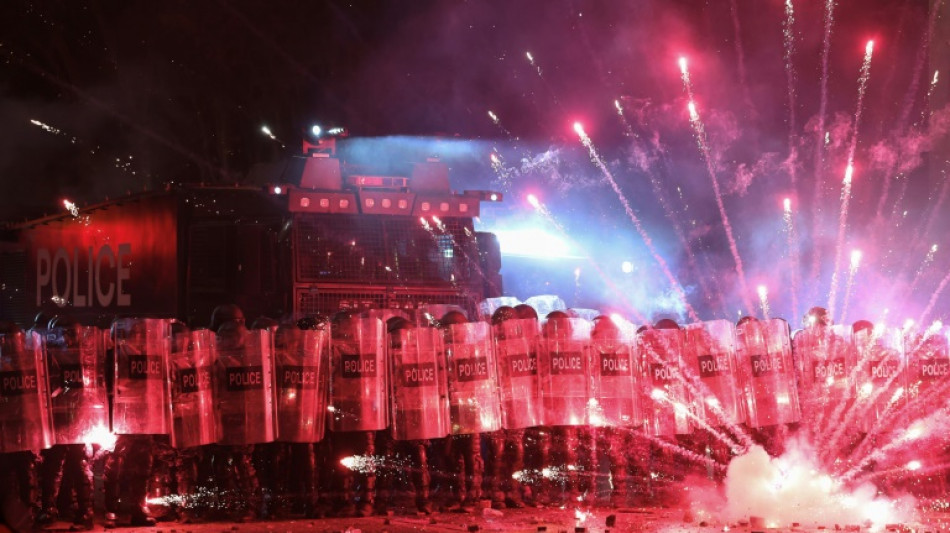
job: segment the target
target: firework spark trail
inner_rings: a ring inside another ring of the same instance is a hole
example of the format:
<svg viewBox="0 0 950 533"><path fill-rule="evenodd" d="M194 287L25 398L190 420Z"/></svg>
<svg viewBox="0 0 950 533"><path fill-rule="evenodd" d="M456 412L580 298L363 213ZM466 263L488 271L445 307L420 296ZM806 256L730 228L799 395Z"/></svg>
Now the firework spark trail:
<svg viewBox="0 0 950 533"><path fill-rule="evenodd" d="M871 481L878 478L894 475L911 475L919 477L936 474L950 470L950 462L945 462L926 467L922 467L919 462L914 468L910 464L883 470L877 470L870 472L866 472L856 477L856 481Z"/></svg>
<svg viewBox="0 0 950 533"><path fill-rule="evenodd" d="M935 89L938 84L939 76L939 71L935 69L932 80L929 86L922 105L921 115L919 119L919 123L924 123L932 113L930 107Z"/></svg>
<svg viewBox="0 0 950 533"><path fill-rule="evenodd" d="M800 288L800 246L795 228L790 198L786 198L784 201L783 219L787 235L790 263L791 291L793 316L799 316L799 310L798 295Z"/></svg>
<svg viewBox="0 0 950 533"><path fill-rule="evenodd" d="M950 382L943 382L927 390L924 394L920 394L897 409L890 416L890 420L882 417L871 429L866 437L850 456L855 459L863 459L878 443L873 437L882 433L890 427L895 426L899 429L908 430L919 424L920 419L909 415L921 412L922 409L932 405L935 400L943 402L950 387ZM899 426L901 418L905 421Z"/></svg>
<svg viewBox="0 0 950 533"><path fill-rule="evenodd" d="M737 3L737 0L730 0L731 19L734 32L734 46L736 51L739 80L742 87L745 104L752 114L755 115L755 110L748 84L744 49L741 37L741 28Z"/></svg>
<svg viewBox="0 0 950 533"><path fill-rule="evenodd" d="M713 413L720 424L727 429L737 438L739 442L733 440L712 427L707 420L699 418L688 409L684 409L683 413L695 420L700 425L732 450L743 453L756 444L751 437L740 425L733 422L718 404L703 402L703 408ZM700 401L705 398L715 398L715 396L706 384L697 375L693 373L680 354L675 362L665 360L651 347L646 350L646 355L655 362L665 366L669 366L675 363L674 379L683 385L690 396ZM663 349L666 353L676 353L662 336L660 342ZM675 408L678 402L669 401Z"/></svg>
<svg viewBox="0 0 950 533"><path fill-rule="evenodd" d="M950 382L945 382L929 388L922 394L918 394L898 408L887 418L883 417L877 421L857 448L851 453L852 461L859 459L863 462L870 461L869 455L875 452L879 442L872 438L886 430L893 434L899 431L903 431L902 440L907 441L915 440L924 434L925 430L932 426L928 423L939 419L939 412L922 419L916 415L926 409L930 411L935 403L943 405L942 409L946 409L945 399L947 391L950 390ZM919 344L906 353L914 353L924 341L922 339Z"/></svg>
<svg viewBox="0 0 950 533"><path fill-rule="evenodd" d="M591 160L599 169L608 181L621 203L628 217L632 222L652 255L663 271L672 286L681 299L691 319L697 322L702 321L688 301L688 296L681 285L676 279L666 262L655 247L651 238L636 215L612 174L594 147L590 138L585 132L580 123L575 123L574 128L582 143L588 150Z"/></svg>
<svg viewBox="0 0 950 533"><path fill-rule="evenodd" d="M902 369L892 375L871 394L864 400L855 401L844 412L841 422L836 424L836 428L823 451L826 460L832 462L846 450L839 450L838 446L845 434L847 429L851 428L854 422L868 416L882 395L890 393L892 395L891 400L882 415L889 413L898 400L904 395L905 389L901 387L893 392L891 388L894 382L901 378ZM866 368L869 374L870 366L874 364L870 359L873 350L869 349L862 358L858 368Z"/></svg>
<svg viewBox="0 0 950 533"><path fill-rule="evenodd" d="M851 140L847 156L847 166L842 189L838 232L836 242L834 268L831 279L831 285L829 293L828 310L830 317L835 318L834 314L838 285L838 278L841 267L842 248L846 237L848 209L851 195L851 186L853 171L853 164L857 146L859 129L864 106L864 100L867 85L870 75L870 68L873 50L873 41L868 41L862 66L860 70L857 106L853 124Z"/></svg>
<svg viewBox="0 0 950 533"><path fill-rule="evenodd" d="M901 135L907 130L909 118L915 100L930 44L936 21L943 0L936 0L931 9L926 32L921 36L922 42L918 52L910 85L906 93L903 107L894 128L894 136ZM883 225L883 215L892 185L896 161L884 174L884 180L874 219ZM935 71L924 101L921 122L925 122L933 92L938 80L938 71ZM892 221L900 210L906 190L908 180L904 179L901 189L895 202L891 217ZM892 222L889 227L894 227Z"/></svg>
<svg viewBox="0 0 950 533"><path fill-rule="evenodd" d="M924 68L927 66L930 48L936 23L942 8L943 0L935 0L931 6L926 30L920 37L921 43L917 51L914 68L910 77L910 83L906 92L901 112L894 128L898 131L906 129L913 109L913 105L916 100L920 84L923 77ZM929 102L933 87L936 83L936 72L924 103Z"/></svg>
<svg viewBox="0 0 950 533"><path fill-rule="evenodd" d="M655 169L647 162L649 158L645 154L647 149L638 145L642 142L640 137L633 129L632 125L627 121L619 100L614 100L615 107L621 118L627 136L633 138L636 143L634 150L641 154L636 157L636 166L645 173L651 186L652 191L660 203L682 247L686 254L687 262L691 272L695 274L707 302L719 301L721 303L724 299L722 292L717 286L717 298L713 297L712 291L708 286L707 281L696 260L696 256L686 236L679 219L665 192ZM655 159L661 158L660 150L651 151Z"/></svg>
<svg viewBox="0 0 950 533"><path fill-rule="evenodd" d="M831 404L833 408L829 416L825 420L825 411L821 412L814 427L816 435L828 436L824 443L816 445L820 457L833 451L835 444L837 431L828 435L828 428L835 428L839 431L846 427L841 421L849 415L856 407L856 402L852 402L848 395L838 395ZM857 383L861 374L869 363L870 350L866 350L849 373L847 383Z"/></svg>
<svg viewBox="0 0 950 533"><path fill-rule="evenodd" d="M681 78L683 82L687 97L690 102L694 101L693 91L686 56L681 56L678 61L681 74Z"/></svg>
<svg viewBox="0 0 950 533"><path fill-rule="evenodd" d="M851 142L847 156L847 161L849 166L853 165L858 140L860 125L864 107L864 100L866 93L867 86L870 76L870 69L874 44L873 40L866 44L865 54L859 74L859 82L858 97L855 115L852 130Z"/></svg>
<svg viewBox="0 0 950 533"><path fill-rule="evenodd" d="M828 304L828 316L834 318L834 313L838 287L838 275L840 268L842 249L846 234L848 213L851 194L851 184L853 172L853 166L849 165L846 170L845 177L842 184L841 205L836 246L834 268L832 273Z"/></svg>
<svg viewBox="0 0 950 533"><path fill-rule="evenodd" d="M623 294L623 292L601 268L599 264L590 257L584 250L568 233L564 226L560 224L550 211L533 195L528 195L528 201L537 212L556 228L563 238L572 246L580 252L609 288L616 294ZM625 302L628 309L637 321L643 324L649 324L650 320L636 308L632 306L629 302Z"/></svg>
<svg viewBox="0 0 950 533"><path fill-rule="evenodd" d="M853 288L855 275L861 262L862 254L861 250L853 250L851 256L850 267L845 292L841 316L841 322L844 323L846 319L851 295Z"/></svg>
<svg viewBox="0 0 950 533"><path fill-rule="evenodd" d="M928 303L917 322L922 324L932 311L938 300L941 294L948 284L950 284L950 272L942 279L942 280L932 295Z"/></svg>
<svg viewBox="0 0 950 533"><path fill-rule="evenodd" d="M710 458L669 442L657 436L651 435L640 430L634 430L633 433L655 444L660 448L671 452L681 456L697 464L701 464L720 471L726 470L726 466Z"/></svg>
<svg viewBox="0 0 950 533"><path fill-rule="evenodd" d="M543 74L541 67L538 65L530 51L527 51L525 55L530 65L535 69L538 76L541 80L550 94L554 103L560 108L561 104L553 88Z"/></svg>
<svg viewBox="0 0 950 533"><path fill-rule="evenodd" d="M907 291L907 294L913 294L926 268L933 263L938 248L938 244L933 244L929 250L921 264L918 268L914 277Z"/></svg>
<svg viewBox="0 0 950 533"><path fill-rule="evenodd" d="M796 141L797 123L796 114L797 96L795 88L797 78L793 63L794 45L794 10L792 0L785 0L785 12L786 16L783 23L783 36L785 71L786 72L789 114L789 171L792 188L797 185L797 152Z"/></svg>
<svg viewBox="0 0 950 533"><path fill-rule="evenodd" d="M770 310L768 298L768 288L764 285L759 285L757 289L758 294L760 301L760 305L763 315L764 320L770 320Z"/></svg>
<svg viewBox="0 0 950 533"><path fill-rule="evenodd" d="M822 193L824 182L824 171L823 151L825 140L825 131L828 97L829 59L834 16L835 0L825 0L825 18L823 42L821 59L822 67L819 110L818 115L818 126L816 131L815 154L815 167L814 171L815 185L812 201L812 230L813 240L817 240L822 235L821 212ZM811 280L819 280L821 259L818 246L812 246ZM812 300L816 294L819 283L812 283Z"/></svg>
<svg viewBox="0 0 950 533"><path fill-rule="evenodd" d="M872 462L881 459L886 458L888 454L918 439L924 435L924 429L915 429L922 428L939 427L938 421L946 421L950 405L944 404L927 417L915 421L908 430L885 445L876 449L864 457L848 470L839 476L839 481L848 482L860 473L862 469Z"/></svg>
<svg viewBox="0 0 950 533"><path fill-rule="evenodd" d="M501 123L499 117L492 111L488 109L487 113L492 122L508 139L512 140L516 140L510 131L505 128Z"/></svg>
<svg viewBox="0 0 950 533"><path fill-rule="evenodd" d="M921 235L932 235L933 228L939 217L943 212L942 207L948 194L948 188L950 188L950 179L947 178L946 168L940 170L942 177L942 182L940 188L940 192L937 197L937 201L931 206L928 207L930 211L925 224L918 226L911 242L919 242Z"/></svg>
<svg viewBox="0 0 950 533"><path fill-rule="evenodd" d="M746 311L751 313L755 308L751 301L742 261L738 251L732 228L724 205L718 180L713 166L710 151L705 136L705 130L694 103L691 99L688 105L691 125L692 125L697 139L697 143L713 186L714 195L734 261L739 280L741 295Z"/></svg>

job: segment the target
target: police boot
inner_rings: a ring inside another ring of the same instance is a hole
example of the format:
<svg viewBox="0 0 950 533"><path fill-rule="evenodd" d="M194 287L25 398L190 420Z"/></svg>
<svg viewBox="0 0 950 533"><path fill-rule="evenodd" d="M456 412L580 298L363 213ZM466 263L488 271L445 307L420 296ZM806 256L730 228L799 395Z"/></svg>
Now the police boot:
<svg viewBox="0 0 950 533"><path fill-rule="evenodd" d="M432 514L432 506L430 498L430 485L431 481L426 450L428 443L427 441L418 441L413 443L417 460L417 467L413 472L413 480L415 495L415 502L417 511L427 515Z"/></svg>
<svg viewBox="0 0 950 533"><path fill-rule="evenodd" d="M578 427L568 427L565 432L564 453L564 464L566 468L565 493L565 497L569 503L575 504L581 500L584 489L584 477L582 473L584 470L584 466L580 461L578 451L580 447L580 436L584 428Z"/></svg>
<svg viewBox="0 0 950 533"><path fill-rule="evenodd" d="M36 518L36 525L41 527L49 525L58 519L59 513L56 504L56 496L61 485L64 447L60 445L56 445L41 452L40 477L41 508Z"/></svg>
<svg viewBox="0 0 950 533"><path fill-rule="evenodd" d="M252 459L253 451L253 446L250 446L240 451L237 468L239 479L240 494L247 508L238 516L238 520L246 522L251 521L258 517L261 509L260 487L256 471L254 467Z"/></svg>
<svg viewBox="0 0 950 533"><path fill-rule="evenodd" d="M190 449L180 450L175 457L175 478L176 492L180 498L180 502L176 509L176 513L179 520L184 523L190 523L194 521L195 517L193 513L194 503L190 497L195 490L197 475L196 450Z"/></svg>
<svg viewBox="0 0 950 533"><path fill-rule="evenodd" d="M373 514L376 492L376 476L375 465L365 474L364 482L362 485L360 503L357 509L357 514L362 517L371 516ZM363 436L365 444L363 454L368 457L375 456L375 433L371 431L366 431Z"/></svg>
<svg viewBox="0 0 950 533"><path fill-rule="evenodd" d="M520 481L524 468L524 430L512 430L506 432L505 445L505 451L508 455L509 461L504 462L510 466L504 472L505 485L507 489L505 493L505 505L509 508L525 508L524 498L522 494L522 485Z"/></svg>
<svg viewBox="0 0 950 533"><path fill-rule="evenodd" d="M491 506L495 509L502 509L506 508L506 497L503 487L503 459L505 448L505 430L499 430L488 435L491 455L491 469L489 475L489 495L491 499Z"/></svg>
<svg viewBox="0 0 950 533"><path fill-rule="evenodd" d="M480 445L480 435L469 435L466 440L465 457L467 469L469 476L467 490L463 504L463 510L470 513L475 511L475 507L482 498L482 487L484 471L484 462L481 454Z"/></svg>
<svg viewBox="0 0 950 533"><path fill-rule="evenodd" d="M31 519L35 520L42 508L39 498L37 468L36 455L32 452L22 452L20 462L17 467L19 479L20 498L24 505L30 509Z"/></svg>
<svg viewBox="0 0 950 533"><path fill-rule="evenodd" d="M360 503L357 508L357 515L361 517L366 517L370 516L374 513L376 475L372 472L366 474L364 482L361 489L360 499Z"/></svg>
<svg viewBox="0 0 950 533"><path fill-rule="evenodd" d="M150 512L145 504L147 492L147 484L148 478L143 476L136 476L135 479L130 480L129 493L129 498L131 503L130 518L130 523L131 527L147 527L154 526L156 522L155 518L151 516Z"/></svg>
<svg viewBox="0 0 950 533"><path fill-rule="evenodd" d="M83 531L92 529L94 517L92 493L93 483L91 467L86 459L84 447L80 447L73 451L73 456L66 459L75 467L74 481L75 480L76 499L78 506L77 511L73 518L72 531Z"/></svg>

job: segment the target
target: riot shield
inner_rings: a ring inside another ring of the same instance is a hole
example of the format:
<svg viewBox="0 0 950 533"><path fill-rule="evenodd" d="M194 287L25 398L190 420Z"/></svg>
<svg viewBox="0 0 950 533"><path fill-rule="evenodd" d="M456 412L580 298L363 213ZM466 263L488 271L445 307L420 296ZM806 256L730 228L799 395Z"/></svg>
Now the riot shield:
<svg viewBox="0 0 950 533"><path fill-rule="evenodd" d="M636 395L638 370L636 366L635 349L632 340L623 336L619 328L614 327L604 328L595 328L591 336L590 352L591 398L588 416L591 425L621 428L627 428L640 425L642 420L638 393ZM601 320L611 320L605 317Z"/></svg>
<svg viewBox="0 0 950 533"><path fill-rule="evenodd" d="M156 319L125 318L116 320L113 325L113 341L115 353L115 379L113 407L113 432L117 434L165 434L170 432L170 416L166 366L170 341L170 320Z"/></svg>
<svg viewBox="0 0 950 533"><path fill-rule="evenodd" d="M72 327L52 328L47 335L47 368L54 437L54 444L79 444L89 442L98 432L109 431L109 408L105 377L105 354L104 347L105 335L97 327Z"/></svg>
<svg viewBox="0 0 950 533"><path fill-rule="evenodd" d="M543 407L542 419L545 425L558 426L578 426L587 424L587 413L590 390L590 377L588 359L588 350L590 339L590 323L584 319L566 318L549 318L543 325L538 360L540 389Z"/></svg>
<svg viewBox="0 0 950 533"><path fill-rule="evenodd" d="M471 322L446 325L444 333L444 349L448 373L448 385L451 427L451 435L472 434L496 431L501 428L501 412L498 394L496 368L489 324L485 322Z"/></svg>
<svg viewBox="0 0 950 533"><path fill-rule="evenodd" d="M921 418L927 414L923 409L930 409L931 398L943 399L950 384L950 342L944 332L929 334L925 337L909 336L905 338L904 345L908 360L906 368L908 400L914 402L915 407L905 413L903 422Z"/></svg>
<svg viewBox="0 0 950 533"><path fill-rule="evenodd" d="M238 324L226 324L218 330L216 339L215 388L215 402L217 409L217 431L220 445L245 445L271 442L275 440L276 427L274 418L273 371L272 342L270 331L265 329L248 330Z"/></svg>
<svg viewBox="0 0 950 533"><path fill-rule="evenodd" d="M810 419L817 430L836 423L832 419L835 413L843 413L854 400L854 372L856 361L851 340L851 328L838 325L831 326L816 324L797 332L793 339L793 353L797 361L800 400L803 418Z"/></svg>
<svg viewBox="0 0 950 533"><path fill-rule="evenodd" d="M765 426L795 423L800 420L801 414L792 359L788 325L784 320L774 319L763 321L750 319L736 326L737 348L737 365L739 380L745 393L748 422L751 427L757 428Z"/></svg>
<svg viewBox="0 0 950 533"><path fill-rule="evenodd" d="M49 407L48 384L43 356L43 343L39 333L31 331L0 334L0 453L35 451L50 447L54 442Z"/></svg>
<svg viewBox="0 0 950 533"><path fill-rule="evenodd" d="M388 375L384 357L384 339L381 320L369 318L349 317L338 323L334 323L331 329L330 388L330 429L335 432L356 431L375 431L386 429L388 425Z"/></svg>
<svg viewBox="0 0 950 533"><path fill-rule="evenodd" d="M327 387L325 362L326 330L301 330L295 327L281 327L277 330L275 343L276 365L276 401L278 430L277 435L279 441L286 442L313 443L318 442L324 438L327 404Z"/></svg>
<svg viewBox="0 0 950 533"><path fill-rule="evenodd" d="M171 385L172 423L171 439L172 445L178 449L216 443L218 439L215 417L213 382L212 376L214 360L212 332L206 329L180 333L173 336L169 360Z"/></svg>
<svg viewBox="0 0 950 533"><path fill-rule="evenodd" d="M855 408L860 418L856 423L862 432L869 432L888 410L894 410L905 401L903 379L905 365L902 331L898 328L878 326L857 329L852 333L858 363L857 386L857 403Z"/></svg>
<svg viewBox="0 0 950 533"><path fill-rule="evenodd" d="M391 384L392 390L392 434L395 441L435 439L447 436L450 430L449 415L445 398L447 387L444 365L440 365L438 359L441 355L441 333L438 329L427 327L411 327L392 331L389 336L389 356L393 367Z"/></svg>
<svg viewBox="0 0 950 533"><path fill-rule="evenodd" d="M523 429L541 425L542 406L538 373L538 323L536 319L509 319L493 326L503 425L504 429Z"/></svg>
<svg viewBox="0 0 950 533"><path fill-rule="evenodd" d="M705 412L705 420L709 425L714 426L744 423L746 418L744 406L737 381L735 328L732 323L726 320L713 320L689 325L685 328L686 338L686 364L693 376L700 381L696 391L704 397L695 399Z"/></svg>
<svg viewBox="0 0 950 533"><path fill-rule="evenodd" d="M689 418L693 408L691 396L685 384L682 373L685 336L681 329L653 329L642 330L637 337L637 348L641 371L641 397L643 408L644 430L654 436L668 436L689 434L692 429Z"/></svg>

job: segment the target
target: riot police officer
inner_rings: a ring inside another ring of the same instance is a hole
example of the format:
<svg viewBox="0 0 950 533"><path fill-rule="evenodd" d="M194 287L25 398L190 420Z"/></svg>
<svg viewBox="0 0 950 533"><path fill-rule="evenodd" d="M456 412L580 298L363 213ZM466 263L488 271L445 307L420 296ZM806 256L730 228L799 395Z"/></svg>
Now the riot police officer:
<svg viewBox="0 0 950 533"><path fill-rule="evenodd" d="M490 434L491 446L490 488L493 508L521 508L525 506L525 487L521 481L526 478L524 455L526 431L541 425L541 405L537 364L537 320L532 318L519 318L516 310L508 306L501 306L491 315L502 409L503 429Z"/></svg>
<svg viewBox="0 0 950 533"><path fill-rule="evenodd" d="M391 367L392 411L393 417L390 435L383 441L385 446L383 455L399 464L404 456L410 463L410 476L415 495L415 504L418 512L429 515L432 511L430 496L430 476L427 450L432 439L443 439L449 432L444 365L439 362L441 339L440 333L436 328L419 327L403 317L394 317L387 320L389 356ZM378 510L385 511L395 489L396 477L400 473L391 467L380 486L382 496L376 499L383 501Z"/></svg>
<svg viewBox="0 0 950 533"><path fill-rule="evenodd" d="M578 502L589 485L591 460L593 452L589 434L586 427L588 422L589 378L589 363L587 354L589 341L589 324L582 319L573 318L563 311L553 311L546 316L542 333L538 365L545 425L551 426L551 455L555 461L554 468L549 468L544 485L549 497L552 491L561 493L554 498Z"/></svg>
<svg viewBox="0 0 950 533"><path fill-rule="evenodd" d="M631 456L635 444L632 435L632 429L642 424L639 397L635 392L637 384L635 377L638 370L630 341L625 338L620 328L611 316L601 315L594 318L591 336L591 354L590 361L593 386L591 397L591 426L595 434L596 450L605 450L611 481L610 504L615 507L626 504L629 473L633 460ZM595 461L597 475L601 472L600 465Z"/></svg>
<svg viewBox="0 0 950 533"><path fill-rule="evenodd" d="M451 462L455 468L455 493L449 509L472 513L482 496L484 463L481 453L481 436L501 429L501 414L497 388L496 368L489 326L486 322L469 323L460 311L450 311L443 316L439 324L443 331L450 410L450 437L449 442Z"/></svg>
<svg viewBox="0 0 950 533"><path fill-rule="evenodd" d="M108 431L108 406L104 369L105 365L102 332L95 328L85 328L73 317L63 315L50 320L47 347L47 371L50 382L50 393L55 445L42 452L41 481L42 510L37 520L40 525L51 524L63 509L58 508L57 495L70 504L74 492L78 510L72 515L74 528L89 529L93 525L92 474L85 444L90 441L92 431Z"/></svg>
<svg viewBox="0 0 950 533"><path fill-rule="evenodd" d="M30 527L40 509L37 492L36 461L39 450L50 447L53 437L50 416L47 406L47 382L40 335L35 332L24 333L14 322L1 321L0 326L0 371L3 375L0 391L0 495L4 496L3 501L16 501L18 513L12 512L8 506L3 519L15 529L26 529Z"/></svg>
<svg viewBox="0 0 950 533"><path fill-rule="evenodd" d="M178 499L176 512L182 522L191 522L197 519L205 503L198 498L200 485L206 483L209 476L208 449L217 442L217 430L214 407L212 373L214 359L213 336L208 329L191 330L184 324L175 320L172 324L172 344L169 355L169 372L172 412L171 444L174 449L174 477Z"/></svg>
<svg viewBox="0 0 950 533"><path fill-rule="evenodd" d="M334 315L331 323L330 386L330 423L336 474L342 498L336 513L343 516L369 516L374 512L377 462L375 457L376 433L388 427L388 411L387 407L388 379L384 356L382 321L375 317L362 318L350 311L342 311Z"/></svg>
<svg viewBox="0 0 950 533"><path fill-rule="evenodd" d="M275 344L276 404L278 432L278 442L267 446L276 449L274 470L277 479L272 482L273 490L289 495L295 511L301 512L308 518L322 515L319 489L320 473L315 446L325 437L327 373L326 344L328 330L326 320L321 317L308 317L295 324L282 324L276 329Z"/></svg>
<svg viewBox="0 0 950 533"><path fill-rule="evenodd" d="M168 406L166 368L171 337L171 321L159 319L120 318L114 321L112 326L114 371L112 403L113 430L117 435L116 448L107 461L104 476L106 515L106 527L116 527L121 503L127 503L132 527L155 525L155 520L146 504L147 487L154 468L166 470L171 451L167 438L171 424ZM162 464L156 465L157 457Z"/></svg>
<svg viewBox="0 0 950 533"><path fill-rule="evenodd" d="M252 459L256 445L274 442L276 431L273 409L273 363L271 334L268 329L247 330L242 320L233 318L216 325L217 354L215 364L215 403L218 420L219 444L215 453L215 476L217 481L226 483L235 497L228 500L226 506L236 519L245 521L260 517L263 511L259 480Z"/></svg>

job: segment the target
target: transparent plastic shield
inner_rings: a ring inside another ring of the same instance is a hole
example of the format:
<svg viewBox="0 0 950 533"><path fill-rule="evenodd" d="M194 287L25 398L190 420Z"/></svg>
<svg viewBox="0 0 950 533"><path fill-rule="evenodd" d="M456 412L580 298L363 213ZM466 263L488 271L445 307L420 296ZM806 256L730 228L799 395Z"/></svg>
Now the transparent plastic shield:
<svg viewBox="0 0 950 533"><path fill-rule="evenodd" d="M495 431L501 428L501 413L497 385L496 365L491 343L490 325L484 322L469 323L449 325L444 331L444 350L448 372L448 383L451 429L451 434L471 434Z"/></svg>
<svg viewBox="0 0 950 533"><path fill-rule="evenodd" d="M510 319L493 326L503 424L504 429L522 429L541 425L542 406L538 373L538 324L536 319Z"/></svg>
<svg viewBox="0 0 950 533"><path fill-rule="evenodd" d="M439 364L442 338L441 331L434 328L424 327L394 330L389 337L389 354L393 366L392 379L392 435L395 440L417 440L442 438L449 434L450 428L448 406L445 397L447 388L443 365Z"/></svg>
<svg viewBox="0 0 950 533"><path fill-rule="evenodd" d="M171 428L166 366L170 341L170 320L128 318L116 320L113 326L113 342L115 353L115 381L113 405L113 431L117 434L165 434L170 432Z"/></svg>
<svg viewBox="0 0 950 533"><path fill-rule="evenodd" d="M797 332L793 339L793 350L796 358L803 418L807 418L820 428L832 423L831 419L835 413L843 412L854 399L854 373L856 362L855 354L851 340L851 328L838 325L833 326L813 326Z"/></svg>
<svg viewBox="0 0 950 533"><path fill-rule="evenodd" d="M651 435L668 436L687 434L691 431L690 416L692 412L692 399L684 382L681 369L685 338L683 331L679 329L647 329L638 334L637 347L641 370L641 397L643 408L644 429Z"/></svg>
<svg viewBox="0 0 950 533"><path fill-rule="evenodd" d="M942 333L938 333L924 337L907 337L904 341L904 349L907 354L908 362L906 369L908 394L910 399L925 398L935 392L940 393L940 386L946 386L950 377L950 344L946 335Z"/></svg>
<svg viewBox="0 0 950 533"><path fill-rule="evenodd" d="M105 377L104 331L93 327L71 328L54 328L47 333L47 367L54 436L54 444L77 444L90 442L97 433L109 430L109 409Z"/></svg>
<svg viewBox="0 0 950 533"><path fill-rule="evenodd" d="M540 386L543 405L542 419L546 425L559 426L575 426L587 424L587 413L590 396L590 378L588 355L590 336L590 323L585 320L572 318L556 318L547 320L542 328L538 363Z"/></svg>
<svg viewBox="0 0 950 533"><path fill-rule="evenodd" d="M356 431L377 431L388 427L388 371L385 365L382 326L378 319L364 318L351 318L331 329L330 382L330 429L335 432Z"/></svg>
<svg viewBox="0 0 950 533"><path fill-rule="evenodd" d="M619 330L610 330L617 334L593 334L590 345L590 371L592 388L588 416L590 425L627 428L640 425L642 421L639 396L637 392L639 371L635 355L635 347L631 339L621 337Z"/></svg>
<svg viewBox="0 0 950 533"><path fill-rule="evenodd" d="M854 331L853 338L858 363L857 382L857 398L856 409L859 429L864 432L870 431L887 412L892 412L900 407L906 399L903 378L906 364L903 347L903 333L899 328L875 327Z"/></svg>
<svg viewBox="0 0 950 533"><path fill-rule="evenodd" d="M275 343L276 365L276 398L278 433L278 440L285 442L315 443L323 439L325 433L327 402L327 378L326 360L327 332L323 330L301 330L294 327L282 327L277 330Z"/></svg>
<svg viewBox="0 0 950 533"><path fill-rule="evenodd" d="M25 333L5 334L0 335L0 453L8 453L24 451L36 451L50 447L53 443L53 434L48 395L46 369L43 359L43 343L39 333L30 331Z"/></svg>
<svg viewBox="0 0 950 533"><path fill-rule="evenodd" d="M213 380L214 349L213 335L207 328L173 335L169 360L171 387L172 415L172 428L171 437L172 445L177 448L185 448L216 443L218 438L214 403Z"/></svg>
<svg viewBox="0 0 950 533"><path fill-rule="evenodd" d="M221 328L216 338L215 389L215 401L217 413L217 431L220 445L244 445L271 442L275 440L276 427L274 413L272 340L269 330L248 330L241 328Z"/></svg>
<svg viewBox="0 0 950 533"><path fill-rule="evenodd" d="M687 343L686 354L686 364L693 377L697 378L702 385L697 386L697 392L704 397L695 399L704 409L706 422L713 426L745 423L746 418L744 402L737 382L735 329L731 322L724 320L715 320L688 325L685 329Z"/></svg>
<svg viewBox="0 0 950 533"><path fill-rule="evenodd" d="M801 413L792 358L788 325L784 320L776 319L761 321L753 319L736 326L737 348L737 365L739 380L745 393L748 423L752 427L758 428L765 426L794 423L800 421Z"/></svg>

